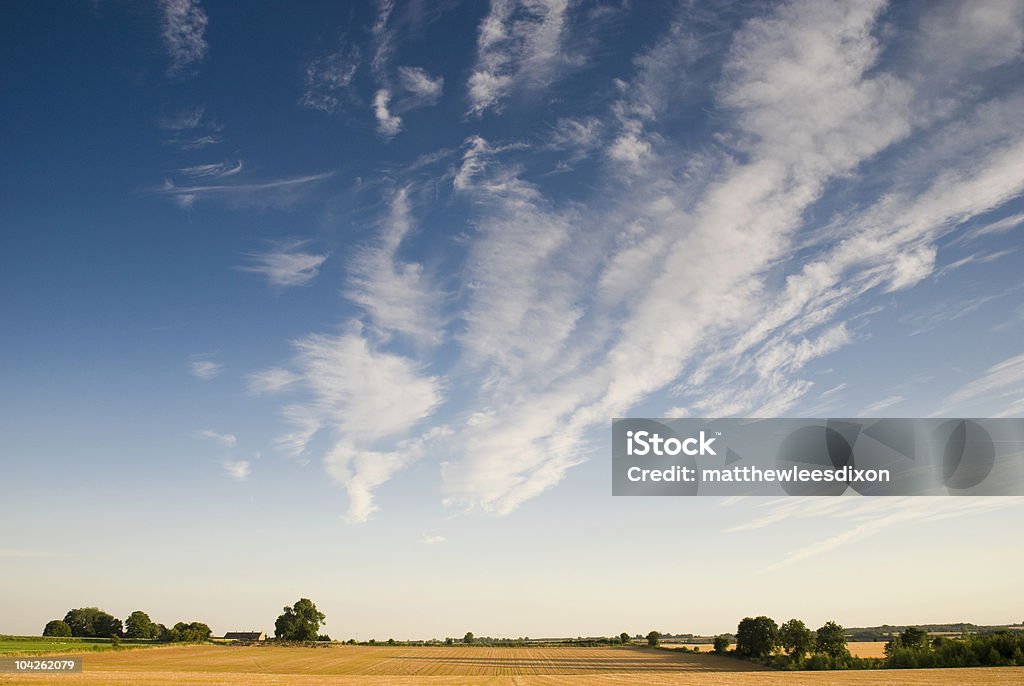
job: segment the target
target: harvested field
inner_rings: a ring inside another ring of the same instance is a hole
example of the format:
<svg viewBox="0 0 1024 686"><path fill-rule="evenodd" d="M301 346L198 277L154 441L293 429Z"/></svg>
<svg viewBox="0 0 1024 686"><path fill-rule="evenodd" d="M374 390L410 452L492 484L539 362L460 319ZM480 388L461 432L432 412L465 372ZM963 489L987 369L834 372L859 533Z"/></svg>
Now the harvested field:
<svg viewBox="0 0 1024 686"><path fill-rule="evenodd" d="M0 684L85 684L140 685L175 684L203 686L251 685L400 685L466 686L480 684L495 686L526 686L644 684L667 686L714 683L741 686L764 686L780 684L879 686L886 684L924 685L929 684L1019 684L1024 682L1024 668L1002 668L801 673L769 672L728 658L640 648L607 648L365 647L335 646L327 648L179 646L87 655L83 674L27 675L0 674Z"/></svg>
<svg viewBox="0 0 1024 686"><path fill-rule="evenodd" d="M884 649L887 642L849 642L847 646L851 654L857 657L868 658L881 658L885 657Z"/></svg>

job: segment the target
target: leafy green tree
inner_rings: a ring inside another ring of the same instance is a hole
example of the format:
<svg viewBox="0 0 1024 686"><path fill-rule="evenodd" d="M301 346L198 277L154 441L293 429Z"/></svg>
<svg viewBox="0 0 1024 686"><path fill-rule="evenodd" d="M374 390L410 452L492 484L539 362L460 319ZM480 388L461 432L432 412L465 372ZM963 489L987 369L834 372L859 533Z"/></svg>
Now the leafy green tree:
<svg viewBox="0 0 1024 686"><path fill-rule="evenodd" d="M197 643L207 641L213 633L209 626L201 622L197 622L185 623L181 622L175 625L175 629L179 632L179 640L183 642Z"/></svg>
<svg viewBox="0 0 1024 686"><path fill-rule="evenodd" d="M43 631L43 636L58 637L72 637L72 632L71 628L64 620L55 619L47 623Z"/></svg>
<svg viewBox="0 0 1024 686"><path fill-rule="evenodd" d="M714 652L720 654L724 654L728 649L731 643L730 639L726 636L720 635L714 638L713 645Z"/></svg>
<svg viewBox="0 0 1024 686"><path fill-rule="evenodd" d="M657 647L660 643L661 633L655 630L651 630L646 637L649 647Z"/></svg>
<svg viewBox="0 0 1024 686"><path fill-rule="evenodd" d="M626 632L622 632L619 636L620 641L624 646L631 643L630 635Z"/></svg>
<svg viewBox="0 0 1024 686"><path fill-rule="evenodd" d="M843 627L834 621L828 621L816 631L816 650L832 657L842 657L848 654L846 643L847 643Z"/></svg>
<svg viewBox="0 0 1024 686"><path fill-rule="evenodd" d="M125 622L125 636L129 638L142 639L155 638L154 633L154 629L158 630L148 615L144 611L136 610L129 615Z"/></svg>
<svg viewBox="0 0 1024 686"><path fill-rule="evenodd" d="M162 624L155 624L155 638L163 642L171 642L176 639L172 635L172 630Z"/></svg>
<svg viewBox="0 0 1024 686"><path fill-rule="evenodd" d="M110 637L122 634L122 624L120 620L107 613L102 611L95 607L71 609L66 615L64 620L70 628L74 637Z"/></svg>
<svg viewBox="0 0 1024 686"><path fill-rule="evenodd" d="M475 637L473 632L467 632L463 639L463 643L470 644L475 643Z"/></svg>
<svg viewBox="0 0 1024 686"><path fill-rule="evenodd" d="M302 598L291 607L284 606L283 612L275 622L275 636L284 640L301 641L315 641L321 624L325 623L326 615L318 610L313 602L306 598Z"/></svg>
<svg viewBox="0 0 1024 686"><path fill-rule="evenodd" d="M800 619L790 619L779 628L779 643L789 656L797 661L802 660L807 653L811 652L815 645L815 635Z"/></svg>
<svg viewBox="0 0 1024 686"><path fill-rule="evenodd" d="M899 635L900 643L903 647L911 649L926 649L928 646L928 634L925 630L912 626L907 628Z"/></svg>
<svg viewBox="0 0 1024 686"><path fill-rule="evenodd" d="M736 635L736 652L739 656L761 658L766 657L771 654L778 645L778 624L772 619L764 615L754 618L747 617L740 621L738 627Z"/></svg>

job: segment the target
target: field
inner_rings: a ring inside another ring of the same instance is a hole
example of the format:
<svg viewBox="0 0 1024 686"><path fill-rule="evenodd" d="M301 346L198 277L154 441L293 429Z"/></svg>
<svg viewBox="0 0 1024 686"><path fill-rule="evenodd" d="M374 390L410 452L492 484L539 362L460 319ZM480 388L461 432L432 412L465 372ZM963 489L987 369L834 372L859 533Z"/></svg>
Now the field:
<svg viewBox="0 0 1024 686"><path fill-rule="evenodd" d="M0 636L0 655L50 654L71 653L89 653L114 649L110 639L105 638L76 638ZM120 648L148 646L155 642L143 641L121 640Z"/></svg>
<svg viewBox="0 0 1024 686"><path fill-rule="evenodd" d="M848 643L848 648L851 654L857 657L868 658L881 658L885 657L885 650L886 642L852 642Z"/></svg>
<svg viewBox="0 0 1024 686"><path fill-rule="evenodd" d="M730 658L642 648L355 647L337 646L320 648L203 646L159 647L143 650L101 652L84 656L85 671L81 674L43 675L0 674L0 684L80 684L147 685L168 684L223 686L230 684L277 685L401 685L466 686L480 684L507 686L649 684L656 686L682 686L711 683L733 686L764 686L787 684L859 686L949 684L1024 684L1024 668L1005 668L797 673L769 672Z"/></svg>

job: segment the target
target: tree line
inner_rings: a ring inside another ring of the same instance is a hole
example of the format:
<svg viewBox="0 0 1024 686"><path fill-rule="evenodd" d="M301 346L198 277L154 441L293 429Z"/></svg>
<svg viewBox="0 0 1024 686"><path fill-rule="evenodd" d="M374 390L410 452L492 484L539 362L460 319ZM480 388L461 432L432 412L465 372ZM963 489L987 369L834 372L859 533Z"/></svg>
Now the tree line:
<svg viewBox="0 0 1024 686"><path fill-rule="evenodd" d="M134 611L123 622L112 615L95 607L70 609L63 619L54 619L47 623L43 631L43 636L59 637L109 638L117 642L120 638L157 640L163 642L200 642L208 640L212 634L210 627L203 622L179 622L169 628L163 624L153 622L147 613L141 610Z"/></svg>
<svg viewBox="0 0 1024 686"><path fill-rule="evenodd" d="M1024 665L1024 634L1004 630L985 635L962 634L959 638L940 636L931 639L926 630L910 626L886 644L884 658L860 658L849 653L845 628L830 620L813 632L800 619L791 619L779 626L771 617L742 618L737 628L735 649L729 652L730 639L726 636L715 637L714 652L755 661L775 669L808 670L1003 666Z"/></svg>

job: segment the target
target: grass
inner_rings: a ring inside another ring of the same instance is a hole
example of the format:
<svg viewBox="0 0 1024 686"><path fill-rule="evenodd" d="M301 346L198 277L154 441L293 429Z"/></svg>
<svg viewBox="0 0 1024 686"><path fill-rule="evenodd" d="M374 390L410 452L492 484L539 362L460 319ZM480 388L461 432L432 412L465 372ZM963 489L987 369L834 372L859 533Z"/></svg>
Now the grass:
<svg viewBox="0 0 1024 686"><path fill-rule="evenodd" d="M117 649L108 638L88 638L21 636L12 636L0 635L0 655L8 656L21 655L33 655L71 653L87 653ZM119 648L126 648L148 646L154 645L155 641L144 641L128 639L121 639Z"/></svg>
<svg viewBox="0 0 1024 686"><path fill-rule="evenodd" d="M334 685L465 686L484 684L491 686L528 686L646 684L654 686L685 686L712 683L727 686L768 686L792 684L811 686L954 685L999 686L1024 683L1024 668L936 669L798 673L764 671L751 664L729 658L642 648L580 648L540 647L518 648L456 647L393 647L333 646L329 648L203 645L199 646L165 646L143 651L107 652L86 655L82 674L44 675L0 674L0 684L101 684L153 686L166 683L209 686L240 684L292 686Z"/></svg>

